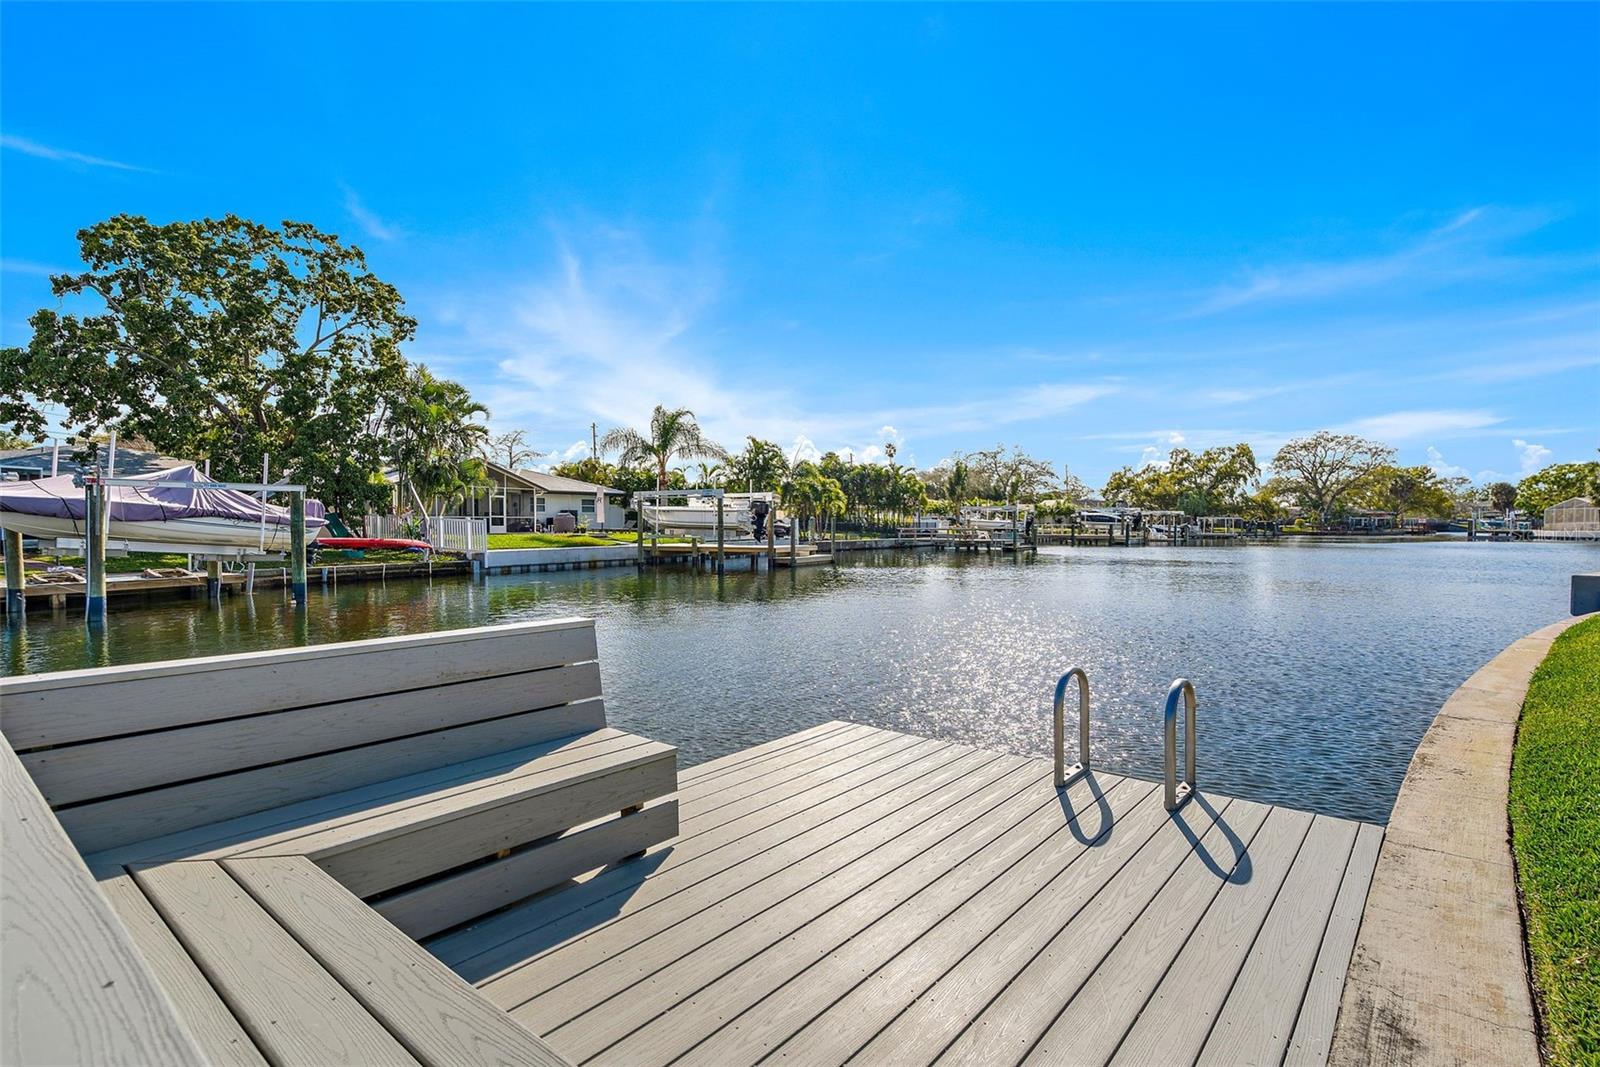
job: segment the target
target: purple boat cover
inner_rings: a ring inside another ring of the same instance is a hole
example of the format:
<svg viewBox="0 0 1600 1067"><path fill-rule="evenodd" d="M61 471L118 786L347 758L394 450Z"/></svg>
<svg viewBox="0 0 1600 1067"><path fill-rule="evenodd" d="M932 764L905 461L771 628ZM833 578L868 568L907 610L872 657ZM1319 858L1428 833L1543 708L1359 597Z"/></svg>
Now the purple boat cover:
<svg viewBox="0 0 1600 1067"><path fill-rule="evenodd" d="M263 502L256 496L237 490L194 487L140 487L119 485L107 487L110 519L119 522L157 522L182 518L214 517L254 523L262 522ZM0 483L0 511L81 520L85 514L84 488L74 485L72 474L34 480ZM202 483L207 481L192 464L136 476L137 480ZM319 501L307 500L307 531L325 526L324 509ZM289 510L270 503L265 504L265 523L277 525L289 524Z"/></svg>

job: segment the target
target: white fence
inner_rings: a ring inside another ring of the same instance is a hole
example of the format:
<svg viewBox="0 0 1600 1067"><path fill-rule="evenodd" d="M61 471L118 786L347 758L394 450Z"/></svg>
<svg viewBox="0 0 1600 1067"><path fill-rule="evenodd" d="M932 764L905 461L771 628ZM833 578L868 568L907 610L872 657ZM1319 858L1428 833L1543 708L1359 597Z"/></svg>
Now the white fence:
<svg viewBox="0 0 1600 1067"><path fill-rule="evenodd" d="M428 535L427 540L436 551L467 554L482 552L487 549L488 521L484 518L434 516L427 519ZM421 520L413 516L382 515L368 514L365 520L365 529L368 537L411 538L421 539Z"/></svg>

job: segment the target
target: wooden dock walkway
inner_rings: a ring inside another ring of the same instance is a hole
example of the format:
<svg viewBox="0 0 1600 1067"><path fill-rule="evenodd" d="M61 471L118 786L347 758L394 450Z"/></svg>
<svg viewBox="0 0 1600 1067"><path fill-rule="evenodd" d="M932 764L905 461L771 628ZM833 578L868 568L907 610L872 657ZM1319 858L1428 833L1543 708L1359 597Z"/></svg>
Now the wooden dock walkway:
<svg viewBox="0 0 1600 1067"><path fill-rule="evenodd" d="M1379 827L1202 792L1174 814L1165 811L1157 784L1096 771L1058 794L1048 762L835 721L689 769L680 775L680 836L649 853L425 943L437 957L576 1064L922 1063L1324 1064L1344 981L1383 832Z"/></svg>

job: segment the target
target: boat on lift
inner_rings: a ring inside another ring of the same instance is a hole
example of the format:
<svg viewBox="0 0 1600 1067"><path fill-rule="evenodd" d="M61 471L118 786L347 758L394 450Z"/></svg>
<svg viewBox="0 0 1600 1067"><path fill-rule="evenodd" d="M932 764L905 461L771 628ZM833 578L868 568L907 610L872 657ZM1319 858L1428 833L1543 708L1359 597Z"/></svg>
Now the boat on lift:
<svg viewBox="0 0 1600 1067"><path fill-rule="evenodd" d="M643 515L649 526L657 530L714 538L717 524L717 500L713 497L688 497L685 504L642 504ZM723 520L725 537L739 537L751 535L757 525L755 511L757 502L764 502L770 510L776 506L775 493L728 493L723 496Z"/></svg>
<svg viewBox="0 0 1600 1067"><path fill-rule="evenodd" d="M288 551L291 539L289 510L240 490L223 488L205 478L193 464L133 476L132 480L162 484L107 486L108 538L114 541L268 552ZM0 484L0 526L42 540L84 538L86 493L74 474ZM307 542L315 539L327 527L320 502L307 500L305 524Z"/></svg>
<svg viewBox="0 0 1600 1067"><path fill-rule="evenodd" d="M960 525L969 529L993 531L1009 531L1015 526L1025 525L1027 520L1026 510L1020 506L994 506L970 505L959 508L958 519Z"/></svg>

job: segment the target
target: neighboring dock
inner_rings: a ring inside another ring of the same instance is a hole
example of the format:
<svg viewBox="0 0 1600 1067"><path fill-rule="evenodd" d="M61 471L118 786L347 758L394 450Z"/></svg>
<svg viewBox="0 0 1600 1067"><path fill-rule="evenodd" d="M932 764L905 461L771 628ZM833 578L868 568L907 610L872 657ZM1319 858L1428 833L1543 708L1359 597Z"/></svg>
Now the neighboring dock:
<svg viewBox="0 0 1600 1067"><path fill-rule="evenodd" d="M649 854L430 942L435 954L573 1063L737 1065L771 1057L805 1064L870 1063L1323 1063L1331 1040L1344 977L1383 832L1379 827L1205 793L1169 814L1156 784L1097 771L1057 793L1048 762L834 721L685 771L680 776L681 835Z"/></svg>
<svg viewBox="0 0 1600 1067"><path fill-rule="evenodd" d="M471 574L471 564L464 560L419 560L415 562L381 563L314 564L306 567L309 583L335 589L339 583L382 581L397 579ZM183 576L149 577L139 574L107 574L105 583L107 597L119 603L131 600L192 596L201 597L207 592L208 577L197 572ZM81 607L87 594L87 584L82 581L41 581L31 571L22 589L28 611L65 609L72 605ZM252 578L244 571L224 571L218 577L221 589L228 592L289 587L291 578L290 571L280 566L259 569Z"/></svg>

